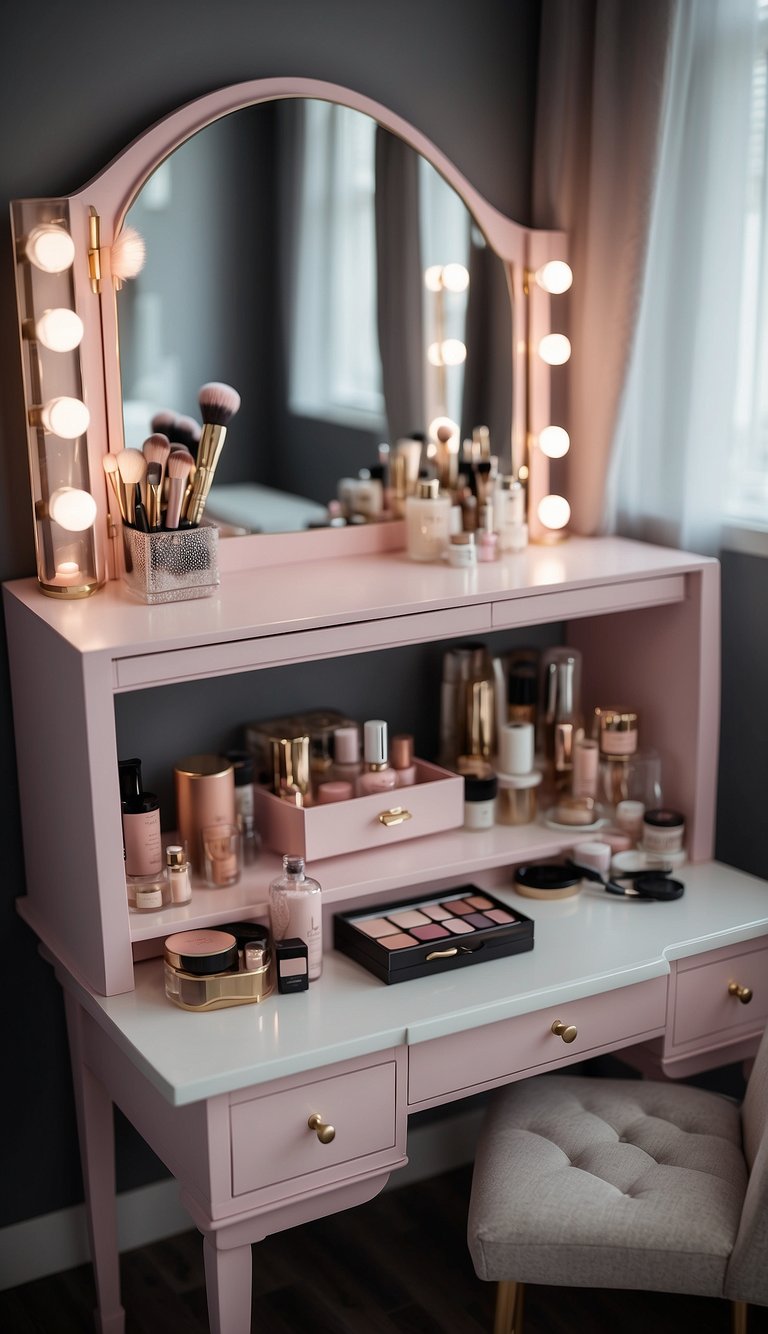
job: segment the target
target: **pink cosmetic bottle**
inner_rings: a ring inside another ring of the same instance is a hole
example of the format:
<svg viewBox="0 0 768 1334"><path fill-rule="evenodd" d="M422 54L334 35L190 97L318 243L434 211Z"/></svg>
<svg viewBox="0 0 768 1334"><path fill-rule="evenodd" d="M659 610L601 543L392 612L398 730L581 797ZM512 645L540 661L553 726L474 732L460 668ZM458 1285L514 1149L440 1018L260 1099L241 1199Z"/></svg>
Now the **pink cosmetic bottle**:
<svg viewBox="0 0 768 1334"><path fill-rule="evenodd" d="M392 766L395 772L398 787L413 786L416 782L416 768L413 750L414 745L413 738L410 734L401 734L393 736L391 745L392 757Z"/></svg>
<svg viewBox="0 0 768 1334"><path fill-rule="evenodd" d="M397 786L397 772L388 765L388 753L387 726L384 720L369 720L364 723L364 771L357 780L357 795L362 796L390 790Z"/></svg>

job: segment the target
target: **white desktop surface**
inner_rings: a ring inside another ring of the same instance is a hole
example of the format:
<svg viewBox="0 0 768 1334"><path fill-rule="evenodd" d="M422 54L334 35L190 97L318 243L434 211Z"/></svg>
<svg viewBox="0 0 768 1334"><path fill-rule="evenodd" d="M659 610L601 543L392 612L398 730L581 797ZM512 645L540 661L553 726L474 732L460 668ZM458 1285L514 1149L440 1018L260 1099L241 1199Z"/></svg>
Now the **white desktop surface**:
<svg viewBox="0 0 768 1334"><path fill-rule="evenodd" d="M618 898L591 886L572 898L550 903L523 898L494 883L492 893L536 921L533 951L394 985L386 985L349 958L329 949L322 976L307 992L289 995L274 994L262 1003L198 1014L177 1009L164 996L161 961L155 959L136 966L136 990L111 997L96 996L65 972L61 977L82 1005L168 1101L177 1106L407 1043L414 1044L668 974L670 961L765 935L768 924L768 882L712 862L685 866L675 873L685 882L685 896L674 902L657 902Z"/></svg>

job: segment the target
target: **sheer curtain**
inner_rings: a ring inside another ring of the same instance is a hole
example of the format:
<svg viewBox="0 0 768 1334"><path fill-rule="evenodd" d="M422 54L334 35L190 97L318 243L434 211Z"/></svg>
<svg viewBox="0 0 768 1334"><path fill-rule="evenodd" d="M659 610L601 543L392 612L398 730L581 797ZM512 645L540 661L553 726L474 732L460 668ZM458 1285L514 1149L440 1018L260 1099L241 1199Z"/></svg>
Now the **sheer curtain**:
<svg viewBox="0 0 768 1334"><path fill-rule="evenodd" d="M609 523L623 533L706 552L717 550L735 459L734 413L739 365L739 329L756 9L755 0L685 0L677 6L664 99L658 160L638 321L618 421L608 493Z"/></svg>
<svg viewBox="0 0 768 1334"><path fill-rule="evenodd" d="M575 532L614 531L710 551L717 543L736 385L736 349L756 0L544 0L534 188L535 225L561 227L571 234L575 279L571 304L571 449L567 482Z"/></svg>

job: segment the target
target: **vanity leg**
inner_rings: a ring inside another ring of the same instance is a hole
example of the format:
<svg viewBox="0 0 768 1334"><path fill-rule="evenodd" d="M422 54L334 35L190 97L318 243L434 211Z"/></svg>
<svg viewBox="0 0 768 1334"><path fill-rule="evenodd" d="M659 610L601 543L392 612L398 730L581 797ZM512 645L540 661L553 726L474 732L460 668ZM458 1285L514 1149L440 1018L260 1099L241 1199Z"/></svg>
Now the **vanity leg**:
<svg viewBox="0 0 768 1334"><path fill-rule="evenodd" d="M251 1243L227 1249L217 1249L215 1235L204 1236L204 1259L210 1334L246 1334L251 1328L252 1251Z"/></svg>
<svg viewBox="0 0 768 1334"><path fill-rule="evenodd" d="M97 1296L96 1327L98 1334L124 1334L125 1316L120 1300L119 1258L117 1236L113 1104L106 1090L83 1062L81 1032L82 1012L75 999L65 992L65 1003L86 1203L87 1224Z"/></svg>

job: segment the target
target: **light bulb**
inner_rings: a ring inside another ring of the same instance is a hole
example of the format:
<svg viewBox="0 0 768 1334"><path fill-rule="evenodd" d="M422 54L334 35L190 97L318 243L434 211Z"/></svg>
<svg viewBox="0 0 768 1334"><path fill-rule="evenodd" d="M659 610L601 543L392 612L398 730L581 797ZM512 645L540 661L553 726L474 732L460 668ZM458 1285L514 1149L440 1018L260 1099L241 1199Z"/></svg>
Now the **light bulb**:
<svg viewBox="0 0 768 1334"><path fill-rule="evenodd" d="M459 339L447 339L442 341L441 350L443 363L448 366L454 366L462 364L466 360L467 354L467 349L465 344Z"/></svg>
<svg viewBox="0 0 768 1334"><path fill-rule="evenodd" d="M566 336L561 334L551 333L542 338L538 347L539 356L549 365L561 365L568 361L571 354L571 347L570 342Z"/></svg>
<svg viewBox="0 0 768 1334"><path fill-rule="evenodd" d="M554 530L563 529L569 522L571 511L567 501L564 497L554 494L549 494L540 501L537 508L537 516L544 527Z"/></svg>
<svg viewBox="0 0 768 1334"><path fill-rule="evenodd" d="M439 265L432 265L425 270L424 277L425 286L429 291L436 292L441 291L443 284L443 268Z"/></svg>
<svg viewBox="0 0 768 1334"><path fill-rule="evenodd" d="M83 322L75 312L65 307L45 310L36 322L35 331L38 341L47 349L58 352L68 352L80 345L84 331Z"/></svg>
<svg viewBox="0 0 768 1334"><path fill-rule="evenodd" d="M47 431L64 439L76 439L87 430L91 417L85 404L77 399L63 396L52 400L38 409L33 409L30 415L34 424L38 419Z"/></svg>
<svg viewBox="0 0 768 1334"><path fill-rule="evenodd" d="M62 273L73 265L75 254L75 246L71 235L61 226L51 223L35 226L28 235L25 246L25 253L30 262L42 271L50 273Z"/></svg>
<svg viewBox="0 0 768 1334"><path fill-rule="evenodd" d="M462 264L453 262L445 265L442 270L442 284L448 290L456 293L464 291L468 288L470 279L469 273L466 267Z"/></svg>
<svg viewBox="0 0 768 1334"><path fill-rule="evenodd" d="M535 280L542 289L550 294L560 294L566 291L572 286L573 274L569 265L562 260L553 260L546 263L535 272Z"/></svg>
<svg viewBox="0 0 768 1334"><path fill-rule="evenodd" d="M434 342L429 345L427 352L427 360L434 366L439 367L443 365L442 346L440 343Z"/></svg>
<svg viewBox="0 0 768 1334"><path fill-rule="evenodd" d="M566 455L570 446L570 438L567 431L562 427L551 425L542 429L539 435L539 446L543 454L552 459L560 458Z"/></svg>
<svg viewBox="0 0 768 1334"><path fill-rule="evenodd" d="M92 526L96 518L97 508L95 499L89 492L76 488L64 486L57 489L51 494L48 504L49 517L62 528L74 532L84 531Z"/></svg>
<svg viewBox="0 0 768 1334"><path fill-rule="evenodd" d="M444 415L438 415L430 423L428 429L428 436L434 440L445 438L448 451L454 453L459 452L460 427L454 420ZM442 432L438 438L438 431Z"/></svg>

